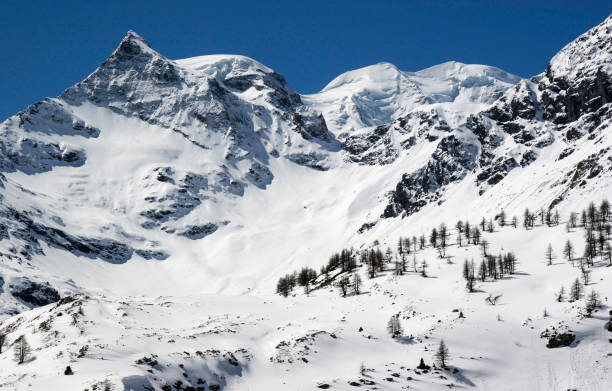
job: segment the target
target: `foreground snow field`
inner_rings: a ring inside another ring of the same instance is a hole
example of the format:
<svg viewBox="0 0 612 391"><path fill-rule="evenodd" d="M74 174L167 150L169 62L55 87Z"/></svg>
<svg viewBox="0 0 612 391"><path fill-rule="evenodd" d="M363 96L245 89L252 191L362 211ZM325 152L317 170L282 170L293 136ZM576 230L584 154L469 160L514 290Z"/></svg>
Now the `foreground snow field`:
<svg viewBox="0 0 612 391"><path fill-rule="evenodd" d="M365 389L439 389L443 386L471 389L506 389L510 390L575 389L604 390L612 381L612 333L604 328L610 319L608 298L612 296L612 270L604 260L596 259L586 291L596 290L604 305L590 317L585 317L584 300L556 302L555 295L563 284L567 291L580 272L561 256L562 245L567 239L580 244L584 235L580 227L567 234L564 224L554 227L538 226L532 229L505 227L482 235L490 243L489 254L514 251L518 259L516 273L497 280L476 283L475 293L468 293L462 275L463 259L481 259L481 246L451 244L446 252L450 260L440 258L433 247L415 252L417 263L428 261L427 278L411 269L401 277L394 274L391 263L373 279L368 279L364 264L355 269L364 280L361 294L342 297L333 285L312 291L308 296L296 292L286 299L275 295L222 295L94 297L74 296L5 320L1 326L9 332L8 341L25 334L33 349L31 360L19 366L13 362L11 353L0 356L5 389L96 389L104 389L105 383L112 389L164 389L165 384L177 389L194 388L240 390L283 389L308 390L327 384L333 389L354 389L353 381ZM421 357L432 366L434 353L442 337L450 350L449 369L432 369L426 373L416 368ZM554 330L574 332L576 339L570 346L548 349L541 333ZM400 338L392 338L386 330L387 319L398 313L404 333ZM545 258L546 245L551 242L558 257L549 267ZM496 306L485 303L488 294L502 295ZM65 366L70 366L74 374L64 377ZM368 369L362 374L359 369L362 363Z"/></svg>
<svg viewBox="0 0 612 391"><path fill-rule="evenodd" d="M416 72L403 72L387 62L341 74L318 94L298 95L279 73L247 57L221 54L172 61L154 50L140 35L130 31L109 58L84 80L55 97L45 99L0 123L0 343L0 388L10 390L274 390L351 389L605 390L612 384L611 284L609 213L580 214L593 201L598 209L612 191L612 16L561 49L543 73L525 80L494 67L449 62ZM495 263L511 252L519 262L514 270L501 266L504 275L478 275L482 260ZM356 268L329 264L330 255L348 248ZM456 221L480 225L480 245L473 231L459 243ZM294 284L293 272L307 267L318 274L306 280L308 293ZM411 239L405 269L397 265L399 238ZM442 339L451 353L446 368L433 364ZM449 228L446 247L429 235L443 223ZM596 235L585 255L585 232L596 226ZM574 262L563 256L567 240L574 245ZM536 225L523 227L525 208L530 209ZM474 292L465 286L473 260ZM570 300L571 289L583 288L579 299ZM357 274L362 282L357 294L352 286ZM578 224L569 223L572 211L578 213Z"/></svg>

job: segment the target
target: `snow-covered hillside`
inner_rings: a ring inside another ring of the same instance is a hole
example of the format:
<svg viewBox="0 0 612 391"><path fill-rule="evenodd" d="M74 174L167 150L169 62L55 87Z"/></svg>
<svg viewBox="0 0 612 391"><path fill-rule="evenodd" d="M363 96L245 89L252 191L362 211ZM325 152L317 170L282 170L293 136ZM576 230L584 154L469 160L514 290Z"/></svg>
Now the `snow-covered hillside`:
<svg viewBox="0 0 612 391"><path fill-rule="evenodd" d="M3 321L2 329L11 341L24 334L33 349L28 362L17 365L9 351L1 355L2 385L7 389L246 390L275 389L284 390L351 389L401 389L434 390L450 388L487 390L491 389L524 390L605 390L612 380L612 367L610 319L608 297L612 297L611 270L606 259L597 258L589 269L591 282L584 288L583 297L597 291L604 307L586 318L584 299L570 302L571 285L581 275L578 260L573 264L562 257L562 244L569 239L578 249L583 239L583 229L577 226L568 233L564 224L549 227L537 225L532 229L495 226L494 233L483 232L481 242L488 242L487 253L496 255L514 251L518 262L513 273L476 282L473 294L466 291L463 274L464 260L480 262L483 246L450 240L443 259L433 246L410 252L404 275L396 275L394 262L383 264L383 271L369 279L366 263L349 273L351 284L356 274L363 280L359 295L350 291L345 298L333 284L326 286L322 275L308 296L296 288L288 299L270 294L235 296L220 295L96 297L72 296ZM451 352L447 370L434 366L434 354L442 338ZM574 337L569 347L546 348L551 338L568 333ZM397 315L403 332L393 339L386 329L388 320ZM545 255L548 241L555 244L553 263L549 266ZM486 297L501 295L495 305L487 304ZM566 288L561 302L556 299L561 286ZM430 370L417 368L422 357ZM422 277L422 261L427 262L426 277ZM396 243L380 243L382 250ZM63 375L69 365L72 375Z"/></svg>
<svg viewBox="0 0 612 391"><path fill-rule="evenodd" d="M522 217L524 209L561 212L563 218L609 196L612 185L612 21L612 16L559 51L542 74L524 80L494 67L447 62L418 72L405 72L386 62L341 74L317 94L299 95L279 73L252 59L236 55L210 55L172 61L156 51L139 35L130 31L107 60L88 77L56 97L43 100L0 123L0 320L11 341L25 333L35 349L35 360L14 366L6 354L0 355L0 384L18 389L27 384L38 390L74 359L75 375L60 378L57 388L94 389L93 383L157 389L176 379L197 388L197 377L227 389L312 389L319 381L341 390L358 377L358 364L372 365L378 388L433 388L446 383L489 390L517 376L513 368L524 368L515 389L596 389L610 379L602 315L580 321L581 306L553 303L551 290L571 283L577 272L568 264L541 266L546 243L551 242L559 254L567 237L579 243L581 231L565 232L562 225L525 231L501 226L489 239L496 252L514 251L520 260L519 274L478 288L485 292L503 294L503 306L484 306L483 293L467 294L459 271L464 257L478 261L482 255L477 246L448 248L453 263L447 264L432 247L417 253L432 266L432 277L382 275L364 283L364 294L342 299L332 287L287 299L273 295L279 278L306 265L317 271L341 248L368 249L377 241L394 247L399 236L428 234L438 224L508 215ZM421 355L431 363L431 350L442 336L448 342L458 373L428 374L419 386L407 382L402 366L414 369ZM562 322L577 333L580 344L551 353L541 344L539 333L554 322ZM391 313L402 312L408 334L402 341L390 340L383 329ZM608 297L609 270L602 264L593 271L595 290ZM583 360L598 360L597 380L585 380ZM151 373L134 361L157 354ZM381 372L387 367L400 376L387 382ZM457 321L454 309L462 309L466 318ZM297 362L314 348L321 353ZM78 297L73 301L51 305L64 297ZM545 306L552 316L537 320ZM187 377L174 367L183 362ZM506 347L508 334L519 333ZM79 358L81 345L90 347ZM48 327L39 324L51 316Z"/></svg>

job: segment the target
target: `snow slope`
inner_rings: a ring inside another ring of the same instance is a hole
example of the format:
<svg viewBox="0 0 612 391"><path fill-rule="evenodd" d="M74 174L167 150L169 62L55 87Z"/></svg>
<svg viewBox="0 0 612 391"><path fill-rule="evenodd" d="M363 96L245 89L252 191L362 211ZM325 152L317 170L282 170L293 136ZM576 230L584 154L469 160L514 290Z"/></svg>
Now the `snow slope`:
<svg viewBox="0 0 612 391"><path fill-rule="evenodd" d="M516 274L478 284L475 293L467 293L462 275L463 259L481 259L481 246L457 246L454 240L448 250L450 261L439 258L432 247L415 253L418 265L425 259L429 265L426 279L411 269L403 276L394 276L392 264L374 279L367 279L365 265L357 269L364 281L363 293L342 298L333 286L314 291L308 296L299 293L286 299L270 294L238 296L221 295L97 297L76 297L25 313L2 322L3 329L10 331L9 340L25 334L34 350L28 363L16 366L10 354L0 355L0 365L6 370L2 385L8 389L43 389L90 388L95 384L128 390L161 389L164 385L199 386L233 390L281 389L308 390L326 384L332 389L351 390L353 381L369 389L400 389L435 390L448 388L526 390L605 389L612 379L610 370L612 363L608 340L612 334L603 328L608 320L608 297L612 297L610 268L598 260L592 270L592 284L585 288L598 290L606 306L592 317L584 318L583 302L555 302L555 295L562 284L567 289L580 272L562 257L560 246L566 238L580 244L582 229L567 233L563 225L552 227L538 226L531 230L506 226L483 236L490 244L489 252L515 251L519 261ZM425 372L416 368L421 357L431 366L435 350L442 337L451 351L450 369ZM574 332L578 339L569 347L547 349L542 333L554 329ZM404 333L403 338L392 339L385 329L388 318L399 313ZM548 241L554 243L558 258L548 267L543 255ZM488 294L504 294L497 305L490 306L483 301ZM61 375L69 364L74 375ZM361 363L368 371L360 373Z"/></svg>

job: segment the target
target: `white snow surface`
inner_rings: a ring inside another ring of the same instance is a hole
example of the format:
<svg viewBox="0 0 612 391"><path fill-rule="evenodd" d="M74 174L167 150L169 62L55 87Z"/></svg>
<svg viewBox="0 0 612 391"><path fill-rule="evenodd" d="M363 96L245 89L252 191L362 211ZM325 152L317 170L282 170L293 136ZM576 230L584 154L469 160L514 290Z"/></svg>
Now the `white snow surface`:
<svg viewBox="0 0 612 391"><path fill-rule="evenodd" d="M383 125L416 109L439 108L440 112L448 111L450 119L454 124L467 115L479 112L499 98L504 91L518 82L520 78L494 67L482 65L467 64L451 61L416 72L403 72L392 64L385 62L344 73L333 80L319 93L307 96L303 98L324 114L330 128L334 133L349 132L365 127ZM454 120L453 115L461 117Z"/></svg>
<svg viewBox="0 0 612 391"><path fill-rule="evenodd" d="M314 390L324 383L337 390L352 390L351 381L368 388L391 390L492 389L517 390L605 390L612 380L609 332L604 329L612 290L610 269L598 260L592 270L592 284L585 288L599 291L605 308L585 319L582 302L556 302L554 296L562 284L567 288L580 272L561 257L561 245L566 238L580 244L583 232L580 228L567 233L563 224L552 228L537 226L533 230L505 227L484 235L492 253L514 250L519 260L516 274L478 284L475 293L467 293L461 274L463 259L480 259L480 246L457 246L453 240L448 251L451 261L440 259L432 248L416 252L417 264L428 261L428 278L411 271L402 276L393 275L392 266L372 280L367 278L364 265L355 271L364 279L363 293L342 298L334 287L313 291L309 296L297 293L286 299L270 294L234 296L225 295L76 297L76 301L37 308L2 322L10 341L24 334L34 349L27 363L17 365L7 353L0 355L3 387L10 390L33 389L83 389L108 384L113 389L142 390L146 386L156 390L180 380L184 387L200 385L198 378L223 390ZM450 351L449 370L435 369L426 373L416 368L421 357L432 366L433 354L442 338ZM549 349L540 334L549 330L572 331L578 338L571 346ZM399 313L404 335L393 340L385 329L387 319ZM558 258L548 267L543 256L548 242L553 243ZM484 300L490 294L502 296L497 306L487 305ZM154 366L138 360L146 357L156 360ZM63 376L67 364L75 374ZM407 226L401 233L411 233ZM362 363L367 371L360 372Z"/></svg>

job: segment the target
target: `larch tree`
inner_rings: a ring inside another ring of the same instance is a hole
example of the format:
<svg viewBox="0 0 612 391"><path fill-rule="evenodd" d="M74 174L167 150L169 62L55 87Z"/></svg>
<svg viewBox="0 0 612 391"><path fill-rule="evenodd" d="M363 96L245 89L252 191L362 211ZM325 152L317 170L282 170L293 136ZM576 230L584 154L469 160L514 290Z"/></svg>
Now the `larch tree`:
<svg viewBox="0 0 612 391"><path fill-rule="evenodd" d="M610 244L610 242L606 241L604 245L604 249L603 253L607 259L608 263L608 266L612 266L612 247Z"/></svg>
<svg viewBox="0 0 612 391"><path fill-rule="evenodd" d="M355 295L359 295L361 292L362 280L358 273L355 273L353 276L353 282L352 287L353 285L353 291Z"/></svg>
<svg viewBox="0 0 612 391"><path fill-rule="evenodd" d="M392 315L387 324L387 330L391 336L392 338L396 338L400 337L403 333L403 330L401 326L399 318L399 314L395 314L393 315Z"/></svg>
<svg viewBox="0 0 612 391"><path fill-rule="evenodd" d="M449 359L449 352L444 342L444 340L441 340L438 348L435 354L435 357L438 364L441 368L446 368L447 363Z"/></svg>
<svg viewBox="0 0 612 391"><path fill-rule="evenodd" d="M596 309L601 306L601 302L599 296L599 294L594 290L591 291L591 292L586 298L585 308L588 316L590 316L592 312Z"/></svg>
<svg viewBox="0 0 612 391"><path fill-rule="evenodd" d="M483 282L486 280L487 270L486 262L483 260L482 260L479 267L478 272L479 277L482 282Z"/></svg>
<svg viewBox="0 0 612 391"><path fill-rule="evenodd" d="M459 234L462 234L463 232L464 226L462 221L460 220L458 220L455 226L456 229Z"/></svg>
<svg viewBox="0 0 612 391"><path fill-rule="evenodd" d="M600 207L600 213L603 220L606 221L610 218L610 205L608 200L606 199L604 199L601 204Z"/></svg>
<svg viewBox="0 0 612 391"><path fill-rule="evenodd" d="M2 353L4 345L5 345L6 341L6 333L2 330L0 330L0 354Z"/></svg>
<svg viewBox="0 0 612 391"><path fill-rule="evenodd" d="M437 247L438 243L438 232L436 228L433 228L430 234L429 242L432 247Z"/></svg>
<svg viewBox="0 0 612 391"><path fill-rule="evenodd" d="M347 276L343 276L338 282L338 286L343 297L346 297L350 283L349 277Z"/></svg>
<svg viewBox="0 0 612 391"><path fill-rule="evenodd" d="M560 289L557 293L556 296L556 301L559 302L563 302L565 297L565 289L562 285Z"/></svg>
<svg viewBox="0 0 612 391"><path fill-rule="evenodd" d="M428 265L427 263L424 259L421 264L421 276L423 277L427 277L427 270L426 272Z"/></svg>
<svg viewBox="0 0 612 391"><path fill-rule="evenodd" d="M553 249L551 244L549 243L545 254L547 261L547 265L552 265L552 262L555 257L554 254Z"/></svg>
<svg viewBox="0 0 612 391"><path fill-rule="evenodd" d="M24 335L21 335L14 343L14 359L17 364L22 364L28 359L31 354L31 349Z"/></svg>
<svg viewBox="0 0 612 391"><path fill-rule="evenodd" d="M591 278L590 273L592 272L588 269L583 267L581 270L583 283L585 287L586 286L590 284Z"/></svg>
<svg viewBox="0 0 612 391"><path fill-rule="evenodd" d="M574 282L572 284L570 288L569 297L571 302L579 300L582 296L583 289L579 279L577 277Z"/></svg>
<svg viewBox="0 0 612 391"><path fill-rule="evenodd" d="M571 212L569 216L568 223L569 227L572 228L576 228L577 224L577 215L575 212Z"/></svg>
<svg viewBox="0 0 612 391"><path fill-rule="evenodd" d="M572 263L572 266L574 266L574 262L573 260L574 254L575 252L572 244L570 240L568 239L565 244L564 248L563 253L567 260Z"/></svg>
<svg viewBox="0 0 612 391"><path fill-rule="evenodd" d="M480 238L481 236L480 231L477 226L472 229L472 244L477 245L480 243Z"/></svg>
<svg viewBox="0 0 612 391"><path fill-rule="evenodd" d="M482 239L482 241L480 241L481 248L483 252L483 256L486 257L487 257L487 251L489 243L488 242L486 239Z"/></svg>
<svg viewBox="0 0 612 391"><path fill-rule="evenodd" d="M447 239L449 235L448 230L448 229L445 223L441 223L439 227L439 242L440 247L444 249L446 247L447 243Z"/></svg>
<svg viewBox="0 0 612 391"><path fill-rule="evenodd" d="M526 208L523 214L523 226L528 230L531 226L531 214L528 208Z"/></svg>

